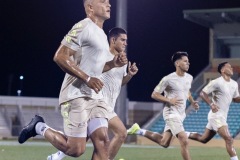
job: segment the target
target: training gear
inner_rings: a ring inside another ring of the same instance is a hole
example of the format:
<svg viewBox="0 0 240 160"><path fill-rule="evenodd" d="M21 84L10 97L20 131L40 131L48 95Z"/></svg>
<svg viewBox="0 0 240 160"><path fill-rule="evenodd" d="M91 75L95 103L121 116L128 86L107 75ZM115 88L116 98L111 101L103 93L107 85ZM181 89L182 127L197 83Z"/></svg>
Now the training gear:
<svg viewBox="0 0 240 160"><path fill-rule="evenodd" d="M39 115L35 115L35 116L28 125L24 127L20 133L19 137L18 138L18 142L21 144L25 142L27 140L32 137L35 137L37 134L35 130L35 127L38 122L43 122L44 124L44 119L40 116Z"/></svg>

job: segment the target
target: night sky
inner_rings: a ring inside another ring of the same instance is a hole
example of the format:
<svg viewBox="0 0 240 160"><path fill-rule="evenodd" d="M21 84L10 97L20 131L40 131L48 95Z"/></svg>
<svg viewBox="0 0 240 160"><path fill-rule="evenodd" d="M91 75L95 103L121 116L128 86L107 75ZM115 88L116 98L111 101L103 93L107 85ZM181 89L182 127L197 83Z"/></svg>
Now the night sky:
<svg viewBox="0 0 240 160"><path fill-rule="evenodd" d="M17 95L17 90L22 89L22 96L41 97L58 97L64 73L53 61L54 54L60 44L61 40L74 24L86 17L85 16L82 0L43 0L35 1L25 0L21 1L17 0L0 0L0 50L1 62L0 79L0 95ZM170 60L172 54L176 51L188 51L190 62L191 63L189 73L195 76L208 64L209 40L209 29L191 22L183 18L183 10L190 9L236 8L240 7L240 0L128 0L128 29L128 57L130 61L136 62L139 68L139 72L131 81L128 85L128 96L131 101L153 101L150 96L154 88L162 77L176 70ZM110 28L115 27L116 21L115 17L116 13L116 0L110 0L112 7L111 12L111 19L106 21L104 25L104 31L107 33ZM24 76L24 80L19 80L20 75Z"/></svg>

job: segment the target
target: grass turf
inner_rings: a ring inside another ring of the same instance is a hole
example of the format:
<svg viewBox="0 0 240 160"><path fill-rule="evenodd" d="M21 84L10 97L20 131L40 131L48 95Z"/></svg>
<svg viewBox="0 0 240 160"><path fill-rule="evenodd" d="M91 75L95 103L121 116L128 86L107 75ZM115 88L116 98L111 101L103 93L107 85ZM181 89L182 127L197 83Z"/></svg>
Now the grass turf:
<svg viewBox="0 0 240 160"><path fill-rule="evenodd" d="M0 160L46 160L47 155L58 151L48 143L40 143L36 142L28 143L22 145L15 143L7 143L3 143L5 144L0 143ZM156 146L150 146L128 145L124 145L120 150L115 160L123 159L126 160L181 160L180 148L176 147L173 147L166 149ZM190 147L190 153L193 160L223 160L230 159L227 153L225 148L200 147ZM72 158L68 157L64 160L71 160L75 159L84 160L90 160L91 158L92 147L88 146L84 155L79 158ZM238 148L237 150L236 150L239 156L240 151Z"/></svg>

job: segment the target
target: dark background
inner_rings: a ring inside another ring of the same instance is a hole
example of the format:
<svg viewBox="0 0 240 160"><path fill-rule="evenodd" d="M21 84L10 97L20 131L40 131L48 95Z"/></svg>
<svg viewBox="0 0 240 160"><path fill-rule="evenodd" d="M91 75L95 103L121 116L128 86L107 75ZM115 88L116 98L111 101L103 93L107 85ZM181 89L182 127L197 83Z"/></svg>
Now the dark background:
<svg viewBox="0 0 240 160"><path fill-rule="evenodd" d="M58 97L59 92L64 74L58 66L53 61L53 56L65 34L70 30L73 25L85 17L84 9L82 4L82 0L43 0L35 1L25 0L21 1L17 0L0 0L0 42L0 95L17 95L17 90L22 89L22 96L47 97ZM170 60L171 56L174 52L179 50L188 52L191 63L189 73L195 76L208 64L209 42L209 29L183 19L183 10L190 9L236 8L240 6L240 0L128 0L128 29L128 56L130 61L136 62L139 68L139 72L128 85L128 96L131 101L153 101L150 96L154 88L163 76L175 70ZM110 0L112 6L111 19L106 21L104 28L106 34L110 28L115 27L116 21L116 0ZM23 81L19 80L20 75L24 76Z"/></svg>

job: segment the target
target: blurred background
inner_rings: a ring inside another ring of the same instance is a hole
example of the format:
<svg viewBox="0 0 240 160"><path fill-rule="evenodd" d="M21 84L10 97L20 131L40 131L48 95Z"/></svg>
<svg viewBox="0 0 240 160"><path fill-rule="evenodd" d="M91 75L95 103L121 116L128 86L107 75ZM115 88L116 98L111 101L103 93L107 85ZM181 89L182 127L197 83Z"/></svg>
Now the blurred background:
<svg viewBox="0 0 240 160"><path fill-rule="evenodd" d="M206 1L200 0L170 0L166 1L158 0L111 0L111 19L106 21L104 25L106 35L111 28L123 25L115 18L124 13L126 17L122 20L128 33L128 46L127 51L129 60L136 63L139 68L139 72L124 89L116 106L116 111L127 126L137 122L144 128L161 133L165 124L162 119L162 112L163 104L156 102L150 97L154 88L163 77L176 70L170 60L173 53L177 51L188 51L190 62L190 68L189 73L194 76L192 91L195 99L199 99L198 94L202 87L219 75L215 70L219 62L228 61L233 65L235 72L233 79L239 81L240 51L240 0L210 0ZM81 0L66 1L62 0L21 1L13 0L1 0L0 5L0 54L1 58L0 83L0 120L1 124L0 133L3 137L13 137L18 135L19 131L31 118L33 114L42 114L52 126L57 126L62 131L61 119L58 106L58 97L64 73L53 61L53 56L63 38L73 25L86 17ZM187 108L186 129L203 132L207 121L208 106L200 101L201 108L198 114L194 114L188 104ZM229 115L229 126L233 126L231 132L232 136L237 138L240 130L239 121L239 110L230 110ZM238 109L240 105L232 104L232 109ZM136 137L128 141L137 141Z"/></svg>
<svg viewBox="0 0 240 160"><path fill-rule="evenodd" d="M84 9L82 4L82 0L78 0L64 1L66 0L50 1L45 0L39 1L28 1L4 0L0 2L0 16L1 20L0 33L0 50L1 60L0 67L2 68L0 72L1 77L0 90L0 95L10 95L15 96L21 87L23 96L52 97L58 97L60 88L64 74L53 61L53 56L65 34L70 30L73 25L85 17ZM185 0L181 1L175 0L164 1L158 0L128 0L126 9L127 15L128 47L128 52L129 60L137 63L139 68L139 72L128 85L128 96L130 100L139 101L154 101L149 97L152 91L162 77L175 70L170 60L172 54L176 51L188 51L191 65L189 73L195 76L209 63L209 29L184 19L182 10L193 9L232 8L240 7L240 0L212 0L208 1L196 0ZM111 28L116 26L116 22L117 0L110 0L112 6L111 15L111 19L106 21L104 28L106 34ZM20 80L20 75L24 76L24 79Z"/></svg>

